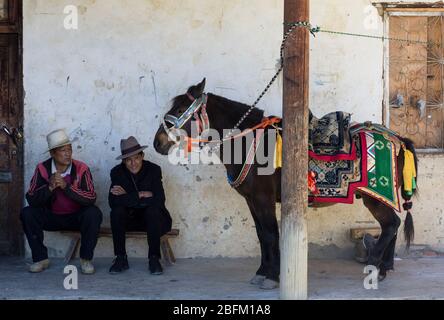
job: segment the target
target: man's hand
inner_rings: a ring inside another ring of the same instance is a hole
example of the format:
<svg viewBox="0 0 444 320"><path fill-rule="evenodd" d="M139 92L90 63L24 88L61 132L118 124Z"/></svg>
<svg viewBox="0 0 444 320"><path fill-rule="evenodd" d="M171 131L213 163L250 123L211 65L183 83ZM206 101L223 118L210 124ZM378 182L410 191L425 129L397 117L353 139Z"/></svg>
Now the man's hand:
<svg viewBox="0 0 444 320"><path fill-rule="evenodd" d="M53 175L50 177L49 184L49 189L52 193L53 190L57 188L55 175Z"/></svg>
<svg viewBox="0 0 444 320"><path fill-rule="evenodd" d="M56 186L59 187L64 190L65 188L66 190L67 184L65 180L64 180L59 172L57 172L56 174L55 172Z"/></svg>
<svg viewBox="0 0 444 320"><path fill-rule="evenodd" d="M153 193L149 191L142 191L140 192L139 193L139 198L149 198L153 197Z"/></svg>
<svg viewBox="0 0 444 320"><path fill-rule="evenodd" d="M58 173L53 174L50 179L49 189L51 192L57 188L65 189L67 186L67 185L66 181L62 178L61 174L57 172Z"/></svg>
<svg viewBox="0 0 444 320"><path fill-rule="evenodd" d="M116 196L125 195L127 193L121 186L115 185L117 186L113 186L110 191L111 193L112 194Z"/></svg>

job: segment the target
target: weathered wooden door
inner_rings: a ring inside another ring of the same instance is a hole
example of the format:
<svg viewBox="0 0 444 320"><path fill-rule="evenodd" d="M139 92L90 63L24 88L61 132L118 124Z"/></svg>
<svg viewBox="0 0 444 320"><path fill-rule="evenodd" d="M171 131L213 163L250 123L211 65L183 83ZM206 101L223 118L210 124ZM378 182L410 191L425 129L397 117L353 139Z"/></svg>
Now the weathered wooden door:
<svg viewBox="0 0 444 320"><path fill-rule="evenodd" d="M389 49L389 76L390 128L405 137L412 139L417 149L444 150L444 52L444 11L417 12L409 11L394 13L389 19L390 37L395 38L408 39L420 42L414 43L395 41L391 41Z"/></svg>
<svg viewBox="0 0 444 320"><path fill-rule="evenodd" d="M23 119L22 86L22 67L20 49L21 38L20 5L19 1L3 0L0 3L0 122L15 128L21 128ZM0 137L0 255L21 254L23 247L23 236L19 218L19 214L23 199L23 160L22 147L20 143L16 146L7 135L1 132Z"/></svg>

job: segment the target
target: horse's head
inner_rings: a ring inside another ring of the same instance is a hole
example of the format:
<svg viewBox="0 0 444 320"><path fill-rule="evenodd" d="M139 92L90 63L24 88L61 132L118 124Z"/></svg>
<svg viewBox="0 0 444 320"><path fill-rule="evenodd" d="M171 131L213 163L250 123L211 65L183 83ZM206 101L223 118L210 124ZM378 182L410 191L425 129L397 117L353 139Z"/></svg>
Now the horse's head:
<svg viewBox="0 0 444 320"><path fill-rule="evenodd" d="M202 104L202 97L204 94L206 80L204 79L198 84L190 87L185 94L177 96L173 99L172 108L163 116L163 122L160 126L155 136L153 144L156 151L163 155L167 155L169 150L175 143L177 135L173 133L175 131L184 130L189 138L191 135L191 124L193 115Z"/></svg>

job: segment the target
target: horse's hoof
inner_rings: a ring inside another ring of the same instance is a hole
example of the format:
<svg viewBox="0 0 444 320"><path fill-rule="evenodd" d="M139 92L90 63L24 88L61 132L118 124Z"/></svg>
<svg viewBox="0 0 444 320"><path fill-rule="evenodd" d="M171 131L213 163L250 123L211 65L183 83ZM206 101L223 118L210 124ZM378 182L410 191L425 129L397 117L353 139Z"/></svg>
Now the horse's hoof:
<svg viewBox="0 0 444 320"><path fill-rule="evenodd" d="M261 275L256 275L250 280L250 284L255 285L262 285L264 281L266 278L265 276Z"/></svg>
<svg viewBox="0 0 444 320"><path fill-rule="evenodd" d="M260 287L260 289L267 290L271 290L275 289L279 287L279 282L273 280L267 279L265 279Z"/></svg>

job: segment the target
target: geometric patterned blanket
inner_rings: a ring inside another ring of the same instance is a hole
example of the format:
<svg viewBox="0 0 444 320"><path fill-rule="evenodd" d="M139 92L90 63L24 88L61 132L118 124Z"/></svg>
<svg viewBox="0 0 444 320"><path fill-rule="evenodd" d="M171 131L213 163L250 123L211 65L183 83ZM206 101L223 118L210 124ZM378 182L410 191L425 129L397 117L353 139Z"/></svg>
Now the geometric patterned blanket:
<svg viewBox="0 0 444 320"><path fill-rule="evenodd" d="M351 136L349 128L351 116L350 114L343 112L333 112L326 115L319 119L317 118L310 112L309 127L309 154L311 158L325 161L340 160L356 160L356 148L354 143L351 143Z"/></svg>
<svg viewBox="0 0 444 320"><path fill-rule="evenodd" d="M360 191L367 194L384 203L399 212L400 212L400 202L398 190L398 184L397 155L396 144L390 139L388 139L382 134L369 131L365 133L367 148L367 168L368 186L358 188Z"/></svg>
<svg viewBox="0 0 444 320"><path fill-rule="evenodd" d="M381 126L371 128L367 125L361 124L346 132L350 135L350 150L354 150L355 159L349 160L344 160L344 153L339 153L336 159L334 155L330 155L327 161L319 159L318 155L309 154L309 172L314 172L317 191L316 195L309 191L309 202L354 203L354 193L358 190L384 203L395 210L400 212L400 205L397 182L398 180L397 159L399 140Z"/></svg>
<svg viewBox="0 0 444 320"><path fill-rule="evenodd" d="M309 156L309 171L314 172L315 176L317 192L316 194L309 192L309 202L334 203L345 203L349 204L353 203L355 191L360 187L366 187L368 183L367 174L367 158L362 151L367 149L365 136L364 132L353 136L352 141L356 148L356 160L341 160L325 161Z"/></svg>

